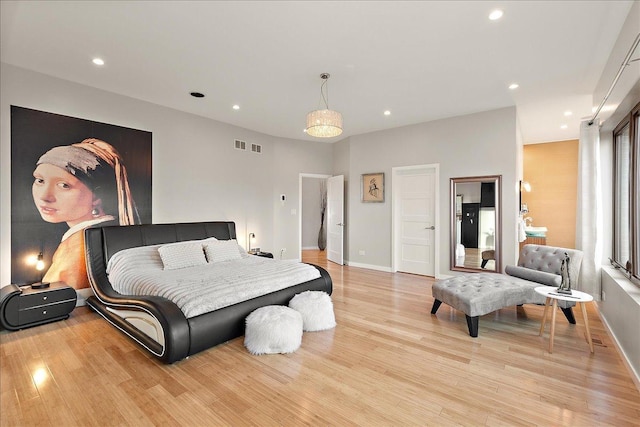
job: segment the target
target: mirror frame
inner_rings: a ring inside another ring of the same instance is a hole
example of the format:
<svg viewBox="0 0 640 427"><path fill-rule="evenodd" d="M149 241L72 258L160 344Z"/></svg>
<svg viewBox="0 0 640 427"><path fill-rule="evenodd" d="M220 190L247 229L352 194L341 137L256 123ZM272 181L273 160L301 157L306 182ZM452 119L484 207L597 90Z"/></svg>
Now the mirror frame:
<svg viewBox="0 0 640 427"><path fill-rule="evenodd" d="M502 229L501 209L502 190L501 181L502 175L489 175L485 176L450 178L450 271L481 272L502 273L502 241ZM496 200L495 215L496 219L495 230L495 270L487 270L479 268L475 268L456 266L456 251L457 241L456 236L457 226L456 222L457 218L456 209L457 196L456 191L456 184L465 183L474 183L491 182L495 183L495 194Z"/></svg>

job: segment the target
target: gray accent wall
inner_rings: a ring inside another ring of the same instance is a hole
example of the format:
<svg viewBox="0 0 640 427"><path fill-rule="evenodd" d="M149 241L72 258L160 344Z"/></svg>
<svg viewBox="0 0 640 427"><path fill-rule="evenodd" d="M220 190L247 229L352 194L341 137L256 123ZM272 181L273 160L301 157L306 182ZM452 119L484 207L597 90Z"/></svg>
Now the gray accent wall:
<svg viewBox="0 0 640 427"><path fill-rule="evenodd" d="M1 64L0 80L2 96L1 105L0 164L1 168L0 249L1 280L9 284L10 236L10 105L14 105L149 131L153 133L153 223L182 221L231 220L236 222L239 243L245 246L247 233L257 233L256 246L285 259L297 259L300 250L299 221L299 177L301 173L312 174L345 175L345 260L384 269L391 267L391 171L392 167L440 163L440 240L439 271L447 274L449 267L449 188L449 177L503 174L503 227L504 265L515 261L515 212L517 200L515 189L517 164L516 112L512 107L355 136L333 143L282 139L109 92L89 87L6 64ZM360 203L360 174L370 172L384 172L386 181L385 203ZM233 144L235 138L262 145L262 154L236 150ZM366 256L358 256L359 249L365 249ZM287 196L284 204L280 199L281 193Z"/></svg>
<svg viewBox="0 0 640 427"><path fill-rule="evenodd" d="M152 132L153 171L152 192L152 214L154 223L224 220L236 221L238 242L245 247L247 233L254 232L257 237L256 245L279 256L282 248L288 249L282 257L297 259L299 252L298 221L299 173L332 174L332 145L324 142L310 142L278 138L143 101L56 78L3 63L0 70L0 211L0 280L6 284L10 283L10 223L11 211L10 106L14 105L133 128ZM235 138L262 145L262 154L236 150L233 145ZM285 206L280 203L279 195L287 194Z"/></svg>
<svg viewBox="0 0 640 427"><path fill-rule="evenodd" d="M299 259L300 247L298 210L300 205L299 195L300 173L323 175L331 175L332 145L324 142L312 142L293 140L280 140L274 146L274 164L272 169L273 177L273 212L273 243L274 256L286 259ZM280 201L280 194L286 194L286 201L284 205ZM285 253L281 249L286 249Z"/></svg>
<svg viewBox="0 0 640 427"><path fill-rule="evenodd" d="M501 109L440 120L350 137L339 144L348 144L348 149L341 147L342 157L349 157L348 167L341 166L340 171L347 171L348 208L346 218L349 247L345 257L350 263L374 266L390 270L392 263L392 214L391 173L393 167L433 164L440 164L439 195L440 253L437 261L441 275L453 274L449 268L449 221L450 215L449 196L449 179L455 177L490 175L502 175L502 231L503 265L515 264L517 257L516 227L518 195L516 190L520 167L516 164L521 143L517 136L515 107ZM361 173L385 172L385 203L361 203ZM358 254L361 250L365 252L364 256Z"/></svg>

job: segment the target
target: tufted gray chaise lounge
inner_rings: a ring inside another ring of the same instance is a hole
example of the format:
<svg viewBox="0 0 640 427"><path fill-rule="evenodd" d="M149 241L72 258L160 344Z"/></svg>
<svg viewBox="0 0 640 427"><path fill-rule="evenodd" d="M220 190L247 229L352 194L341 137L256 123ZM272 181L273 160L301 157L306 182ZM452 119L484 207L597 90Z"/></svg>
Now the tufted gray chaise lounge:
<svg viewBox="0 0 640 427"><path fill-rule="evenodd" d="M431 287L434 301L431 313L435 314L443 301L452 307L465 313L469 332L472 337L477 337L479 317L504 307L529 303L544 304L546 298L533 290L540 285L559 286L561 282L561 265L566 253L570 257L569 272L573 288L577 284L583 255L579 250L530 244L523 247L517 266L508 266L504 271L508 274L485 273L469 273L438 281ZM558 300L558 304L570 323L576 323L571 309L576 303Z"/></svg>

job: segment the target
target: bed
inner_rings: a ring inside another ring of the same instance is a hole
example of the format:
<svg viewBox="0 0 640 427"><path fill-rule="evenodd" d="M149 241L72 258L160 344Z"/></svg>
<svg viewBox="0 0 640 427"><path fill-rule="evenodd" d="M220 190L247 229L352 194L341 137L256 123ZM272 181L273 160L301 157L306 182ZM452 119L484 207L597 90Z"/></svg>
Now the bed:
<svg viewBox="0 0 640 427"><path fill-rule="evenodd" d="M87 305L152 354L165 363L173 363L204 350L243 335L246 316L259 307L270 305L286 305L293 296L306 290L314 290L332 293L332 281L326 270L314 265L267 259L245 254L241 255L242 263L254 265L257 272L261 266L273 268L274 263L283 262L281 271L298 263L301 268L314 270L312 276L281 274L281 280L286 276L297 277L315 277L299 283L279 284L277 290L266 291L261 287L257 287L259 295L243 295L238 302L230 298L232 293L227 288L224 298L211 298L216 292L216 284L211 282L228 280L201 279L200 282L213 286L202 291L201 300L207 300L210 306L195 308L180 299L183 295L178 292L168 292L169 287L155 289L152 285L155 276L148 276L147 285L132 292L128 282L124 285L115 280L116 275L114 266L118 261L135 259L128 253L144 253L145 258L160 247L183 246L200 241L219 240L212 247L228 246L236 237L235 224L231 222L200 222L196 223L154 224L123 226L106 226L85 229L85 243L87 270L94 295L87 298ZM192 287L199 268L206 270L207 266L197 265L172 272L181 281ZM241 273L244 281L234 285L247 288L247 284L255 279L255 274ZM230 269L231 262L241 262L224 260L216 265L216 270ZM153 274L165 274L158 271L157 259L152 262ZM241 267L246 271L252 268Z"/></svg>

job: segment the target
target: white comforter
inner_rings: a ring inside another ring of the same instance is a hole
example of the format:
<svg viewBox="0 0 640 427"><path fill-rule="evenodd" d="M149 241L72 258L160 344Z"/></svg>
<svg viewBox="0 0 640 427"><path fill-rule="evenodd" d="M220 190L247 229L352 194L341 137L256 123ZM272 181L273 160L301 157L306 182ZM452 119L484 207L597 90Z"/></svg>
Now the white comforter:
<svg viewBox="0 0 640 427"><path fill-rule="evenodd" d="M110 259L107 269L110 281L114 289L121 294L159 296L169 299L181 309L187 318L193 317L320 277L320 273L315 267L293 261L281 261L255 256L246 256L236 260L213 263L175 270L164 270L162 262L157 250L159 245L128 249L118 252Z"/></svg>

